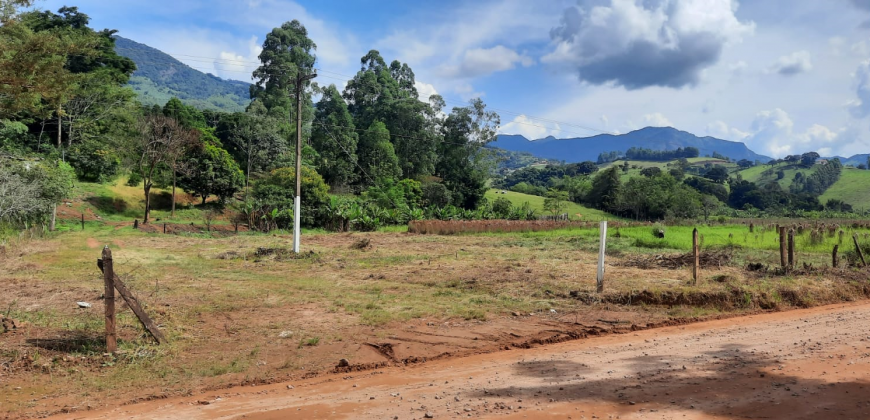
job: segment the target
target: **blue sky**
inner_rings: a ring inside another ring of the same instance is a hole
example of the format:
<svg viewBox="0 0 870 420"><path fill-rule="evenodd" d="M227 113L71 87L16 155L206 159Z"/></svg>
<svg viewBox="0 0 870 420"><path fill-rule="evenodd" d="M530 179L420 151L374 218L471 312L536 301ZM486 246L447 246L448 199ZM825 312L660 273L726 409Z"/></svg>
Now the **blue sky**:
<svg viewBox="0 0 870 420"><path fill-rule="evenodd" d="M248 82L266 32L286 21L297 19L305 25L316 44L321 83L334 83L340 87L358 70L359 58L371 49L378 49L386 59L407 62L415 72L420 92L442 94L452 107L478 96L502 115L502 131L534 138L590 136L601 132L622 133L646 126L671 126L694 133L745 142L756 152L774 156L817 150L824 155L870 153L870 0L553 0L549 1L503 0L420 2L395 1L185 0L64 1L46 0L37 7L54 10L64 5L75 5L92 18L92 27L118 29L120 35L162 50L199 70Z"/></svg>

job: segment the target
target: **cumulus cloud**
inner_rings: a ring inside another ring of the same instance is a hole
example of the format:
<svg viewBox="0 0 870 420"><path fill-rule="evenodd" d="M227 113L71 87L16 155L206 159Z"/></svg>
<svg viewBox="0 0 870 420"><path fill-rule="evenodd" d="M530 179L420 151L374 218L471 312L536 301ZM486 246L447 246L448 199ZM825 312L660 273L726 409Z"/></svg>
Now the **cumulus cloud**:
<svg viewBox="0 0 870 420"><path fill-rule="evenodd" d="M557 137L561 132L561 127L557 124L551 124L547 125L529 118L525 115L519 115L510 122L500 127L499 134L516 134L521 135L528 139L535 140L544 138L548 136L552 136Z"/></svg>
<svg viewBox="0 0 870 420"><path fill-rule="evenodd" d="M706 126L706 134L709 136L721 139L736 141L741 141L747 137L750 134L729 126L726 122L720 121L714 121Z"/></svg>
<svg viewBox="0 0 870 420"><path fill-rule="evenodd" d="M639 89L650 86L660 86L676 88L696 85L703 70L718 62L725 44L741 41L742 37L754 31L754 23L740 22L735 15L737 0L579 0L578 5L565 10L560 25L550 31L556 49L542 58L542 62L567 66L577 71L581 80L596 85L611 83L630 89Z"/></svg>
<svg viewBox="0 0 870 420"><path fill-rule="evenodd" d="M533 65L534 61L533 59L501 45L490 48L478 48L467 50L464 54L461 63L457 66L448 66L442 67L441 72L443 76L450 77L470 78L484 76L497 72L510 70L519 65L526 67Z"/></svg>
<svg viewBox="0 0 870 420"><path fill-rule="evenodd" d="M807 51L804 50L795 52L789 55L780 57L767 71L771 73L777 73L785 76L789 76L810 71L812 68L811 54Z"/></svg>
<svg viewBox="0 0 870 420"><path fill-rule="evenodd" d="M850 113L856 118L863 118L870 115L870 60L864 60L859 66L854 75L856 86L856 91L858 99L850 104Z"/></svg>
<svg viewBox="0 0 870 420"><path fill-rule="evenodd" d="M752 132L743 141L754 151L776 157L782 157L789 154L796 154L811 151L825 150L832 151L834 146L842 149L843 131L834 131L822 125L814 124L803 132L795 132L794 127L794 122L785 110L778 109L763 111L757 114L752 124Z"/></svg>
<svg viewBox="0 0 870 420"><path fill-rule="evenodd" d="M644 126L655 127L672 127L673 123L661 113L653 113L651 114L647 114L642 117L642 123Z"/></svg>
<svg viewBox="0 0 870 420"><path fill-rule="evenodd" d="M422 101L428 102L429 98L433 95L437 95L438 93L434 86L431 84L424 83L419 81L415 81L415 87L418 93L418 99Z"/></svg>
<svg viewBox="0 0 870 420"><path fill-rule="evenodd" d="M485 92L480 91L476 91L474 87L467 83L462 83L453 87L453 89L456 94L458 94L463 101L468 101L477 98L481 98L485 96Z"/></svg>

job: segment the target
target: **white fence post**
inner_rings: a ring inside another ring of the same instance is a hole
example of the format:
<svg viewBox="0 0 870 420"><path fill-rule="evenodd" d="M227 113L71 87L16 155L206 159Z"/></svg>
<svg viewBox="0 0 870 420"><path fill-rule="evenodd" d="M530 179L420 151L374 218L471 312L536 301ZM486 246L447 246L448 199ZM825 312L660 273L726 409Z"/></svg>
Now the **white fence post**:
<svg viewBox="0 0 870 420"><path fill-rule="evenodd" d="M598 262L597 281L597 292L602 293L604 289L605 257L606 244L607 230L607 221L600 221L600 246Z"/></svg>

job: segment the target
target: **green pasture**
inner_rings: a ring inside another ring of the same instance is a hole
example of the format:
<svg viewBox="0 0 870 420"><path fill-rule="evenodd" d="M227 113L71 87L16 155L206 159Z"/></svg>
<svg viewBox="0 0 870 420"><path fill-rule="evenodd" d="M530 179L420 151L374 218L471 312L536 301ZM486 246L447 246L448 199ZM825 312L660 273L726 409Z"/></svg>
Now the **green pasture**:
<svg viewBox="0 0 870 420"><path fill-rule="evenodd" d="M486 199L492 202L498 198L507 198L515 206L520 206L528 202L532 209L536 210L541 214L547 214L543 209L544 197L519 193L507 190L493 189L489 189L485 195ZM604 220L614 220L618 218L603 211L582 206L572 202L566 202L566 207L565 211L571 220L597 221ZM577 217L578 213L583 217ZM505 191L504 195L500 192Z"/></svg>

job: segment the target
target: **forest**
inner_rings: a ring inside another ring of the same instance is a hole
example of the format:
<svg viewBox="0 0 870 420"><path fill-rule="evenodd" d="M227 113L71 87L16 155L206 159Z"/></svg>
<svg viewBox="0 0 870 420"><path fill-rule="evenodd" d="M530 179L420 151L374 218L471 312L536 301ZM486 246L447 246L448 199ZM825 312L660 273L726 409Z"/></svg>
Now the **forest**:
<svg viewBox="0 0 870 420"><path fill-rule="evenodd" d="M217 208L234 224L265 231L292 227L295 180L296 98L292 96L297 76L316 75L317 45L301 22L289 21L267 33L248 94L250 102L242 113L202 110L173 97L164 104L142 104L127 83L137 67L134 61L116 53L115 30L90 28L90 18L73 6L51 11L18 12L31 0L4 0L0 32L0 156L0 221L7 230L42 224L53 230L57 205L70 196L75 182L107 182L125 176L129 185L140 187L144 202L143 223L149 223L153 188L171 190L171 212L175 213L177 191L184 191ZM548 198L546 209L556 215L568 200L619 216L641 220L690 219L746 211L777 215L792 215L824 210L849 211L843 202L820 203L818 197L838 179L842 165L835 159L806 176L798 171L787 189L774 182L758 186L719 164L692 165L688 160L700 155L694 146L662 151L634 147L624 152L602 153L596 162L539 165L533 156L487 148L498 132L501 118L480 99L471 100L467 106L448 109L439 95L419 99L413 70L405 63L387 60L375 49L360 58L360 69L342 90L307 79L302 87L302 226L340 230L366 230L423 219L535 219L542 215L526 206L515 206L504 198L488 201L483 195L490 186ZM812 167L820 155L790 156L778 163ZM640 168L629 177L629 160L668 162L665 166ZM606 166L615 159L626 159L622 165ZM751 168L755 163L740 161L740 168Z"/></svg>

